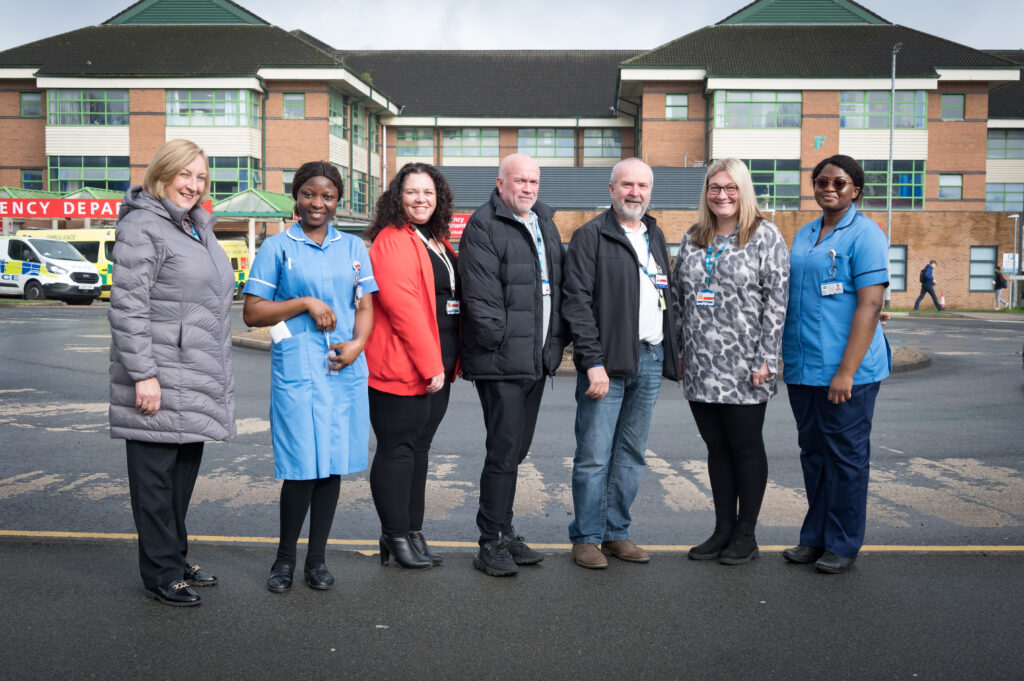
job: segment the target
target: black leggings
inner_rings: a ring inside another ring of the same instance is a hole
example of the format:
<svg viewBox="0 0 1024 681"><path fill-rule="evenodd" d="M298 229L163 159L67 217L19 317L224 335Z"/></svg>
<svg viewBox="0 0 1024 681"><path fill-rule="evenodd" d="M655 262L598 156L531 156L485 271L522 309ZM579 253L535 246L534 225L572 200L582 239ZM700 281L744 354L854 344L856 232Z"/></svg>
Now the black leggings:
<svg viewBox="0 0 1024 681"><path fill-rule="evenodd" d="M450 394L450 383L446 381L444 386L439 392L413 396L396 395L369 388L370 419L377 442L369 478L373 500L381 522L382 531L390 536L403 537L422 530L425 502L425 488L428 466L428 455L432 440L446 412Z"/></svg>
<svg viewBox="0 0 1024 681"><path fill-rule="evenodd" d="M280 538L276 562L295 565L297 555L296 546L307 512L310 516L309 538L305 565L312 566L325 561L326 544L332 525L340 491L340 475L333 475L326 478L307 480L283 480L280 497Z"/></svg>
<svg viewBox="0 0 1024 681"><path fill-rule="evenodd" d="M767 483L767 461L762 432L767 402L749 405L713 404L690 401L690 406L701 436L708 448L708 468L717 519L756 523Z"/></svg>

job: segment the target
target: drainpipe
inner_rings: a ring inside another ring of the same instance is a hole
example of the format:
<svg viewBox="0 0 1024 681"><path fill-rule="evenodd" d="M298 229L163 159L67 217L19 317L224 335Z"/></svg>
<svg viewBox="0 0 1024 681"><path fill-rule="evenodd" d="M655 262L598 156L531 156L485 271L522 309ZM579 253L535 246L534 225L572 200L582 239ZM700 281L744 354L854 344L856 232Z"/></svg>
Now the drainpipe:
<svg viewBox="0 0 1024 681"><path fill-rule="evenodd" d="M269 99L269 88L263 78L257 74L256 77L264 93L261 102L261 155L262 171L260 175L260 185L262 189L266 190L266 168L267 164L266 153L266 104Z"/></svg>
<svg viewBox="0 0 1024 681"><path fill-rule="evenodd" d="M710 164L710 133L711 113L712 109L710 103L710 99L707 92L706 86L702 93L705 103L705 137L704 162L706 166ZM705 86L707 82L705 78Z"/></svg>

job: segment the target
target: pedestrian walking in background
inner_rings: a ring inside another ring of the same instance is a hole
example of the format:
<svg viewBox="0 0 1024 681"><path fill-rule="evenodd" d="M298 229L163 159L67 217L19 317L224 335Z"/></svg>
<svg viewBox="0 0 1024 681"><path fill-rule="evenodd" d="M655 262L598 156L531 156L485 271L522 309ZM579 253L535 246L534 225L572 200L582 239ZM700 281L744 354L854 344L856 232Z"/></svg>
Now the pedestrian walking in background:
<svg viewBox="0 0 1024 681"><path fill-rule="evenodd" d="M708 452L708 469L715 509L715 527L711 537L688 552L690 558L738 565L758 557L755 529L767 482L767 458L762 434L767 402L775 393L778 358L789 293L789 255L779 229L759 211L749 171L740 159L728 158L717 161L708 169L700 202L699 221L683 237L676 260L674 280L677 322L681 328L684 367L683 382L685 395Z"/></svg>
<svg viewBox="0 0 1024 681"><path fill-rule="evenodd" d="M212 233L216 219L200 206L209 195L209 173L206 153L191 141L176 139L162 145L146 169L141 186L130 186L121 205L113 254L116 261L108 317L111 331L110 398L109 416L111 437L126 440L128 478L132 510L138 534L140 574L149 597L172 606L198 606L201 598L190 586L215 586L216 576L187 561L188 544L185 520L206 442L234 438L234 381L231 368L230 310L235 281L231 263Z"/></svg>
<svg viewBox="0 0 1024 681"><path fill-rule="evenodd" d="M306 585L315 590L329 590L335 581L325 563L325 551L340 493L340 476L365 469L368 456L369 420L367 396L367 367L363 350L373 327L372 293L377 290L368 253L361 238L340 232L330 225L344 190L340 173L330 162L305 162L295 173L292 191L298 221L282 233L266 238L256 255L245 287L244 322L250 326L272 327L270 416L276 477L283 480L280 496L280 539L266 588L275 593L291 588L297 557L296 543L308 511L310 519L304 574Z"/></svg>
<svg viewBox="0 0 1024 681"><path fill-rule="evenodd" d="M678 354L675 334L673 296L669 283L669 260L664 235L647 211L653 186L653 170L639 158L621 160L613 168L609 185L612 207L574 231L566 256L563 313L574 343L574 361L577 371L575 435L576 445L572 477L574 519L568 527L574 559L582 567L596 569L608 567L605 553L630 562L647 563L650 555L630 540L631 508L646 466L645 453L650 422L663 376L678 381Z"/></svg>
<svg viewBox="0 0 1024 681"><path fill-rule="evenodd" d="M935 286L934 271L938 263L934 260L930 260L928 264L922 269L919 275L919 280L921 284L921 291L914 305L914 310L918 310L921 302L926 295L930 295L937 310L944 310L945 306L941 304L935 292Z"/></svg>
<svg viewBox="0 0 1024 681"><path fill-rule="evenodd" d="M1010 306L1009 302L1003 299L1000 293L1007 288L1007 281L1002 272L1000 267L995 267L994 272L994 278L993 282L996 310L999 310L1003 306L1009 308Z"/></svg>
<svg viewBox="0 0 1024 681"><path fill-rule="evenodd" d="M462 280L463 344L462 367L464 377L474 382L482 405L486 431L486 455L481 475L478 520L480 549L473 566L493 576L516 575L519 566L539 563L544 557L528 546L512 525L518 468L527 455L534 433L546 376L553 375L560 364L564 345L561 313L563 249L553 218L554 210L539 201L540 170L533 158L515 153L502 160L494 189L488 202L474 211L461 238L458 265Z"/></svg>
<svg viewBox="0 0 1024 681"><path fill-rule="evenodd" d="M891 371L891 351L879 321L888 274L888 246L885 234L878 225L857 211L854 202L862 196L865 175L860 165L849 156L835 155L820 162L811 173L814 195L823 215L798 230L791 249L790 293L783 339L784 377L796 422L808 507L800 532L799 545L783 552L784 559L797 563L814 563L820 572L843 573L853 565L864 540L870 457L870 437L874 407L880 383Z"/></svg>
<svg viewBox="0 0 1024 681"><path fill-rule="evenodd" d="M452 193L443 175L432 165L411 162L402 167L379 198L374 215L363 237L372 241L369 252L379 290L375 295L374 328L365 351L369 369L370 417L377 443L370 474L371 493L381 522L380 552L382 564L387 564L391 555L402 568L428 568L443 561L428 548L423 532L428 455L433 437L445 415L460 356L460 291L455 252L448 241L453 202Z"/></svg>

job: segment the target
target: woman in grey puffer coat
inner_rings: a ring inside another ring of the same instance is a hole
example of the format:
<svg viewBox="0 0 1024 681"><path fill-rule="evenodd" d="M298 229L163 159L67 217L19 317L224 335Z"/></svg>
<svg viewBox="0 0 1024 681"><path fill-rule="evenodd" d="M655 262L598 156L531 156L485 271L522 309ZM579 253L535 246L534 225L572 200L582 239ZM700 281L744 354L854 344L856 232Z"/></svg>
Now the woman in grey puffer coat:
<svg viewBox="0 0 1024 681"><path fill-rule="evenodd" d="M121 206L113 256L115 263L108 316L111 328L110 403L109 413L111 438L125 438L132 509L139 537L140 572L148 595L170 605L197 605L200 597L189 587L215 585L216 577L186 562L187 540L185 517L199 469L204 442L234 438L234 382L231 369L230 311L235 278L229 260L212 233L215 218L198 206L209 196L207 159L201 148L187 140L174 140L162 146L147 169L141 186L130 187Z"/></svg>

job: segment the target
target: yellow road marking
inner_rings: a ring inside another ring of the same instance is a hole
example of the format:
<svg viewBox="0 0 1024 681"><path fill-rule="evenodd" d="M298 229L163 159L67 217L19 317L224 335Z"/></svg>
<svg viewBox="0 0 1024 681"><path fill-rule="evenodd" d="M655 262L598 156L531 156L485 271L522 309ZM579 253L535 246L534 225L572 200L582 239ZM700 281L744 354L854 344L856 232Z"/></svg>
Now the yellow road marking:
<svg viewBox="0 0 1024 681"><path fill-rule="evenodd" d="M874 553L897 552L926 553L985 552L999 552L1003 553L1024 552L1024 545L864 545L860 551ZM54 531L0 530L0 538L7 537L65 539L109 539L135 541L138 535L132 533L61 532ZM278 539L273 537L198 535L189 535L191 541L215 543L245 543L276 544ZM363 547L376 547L377 539L364 540L354 539L328 539L328 545L350 547L362 553L368 553ZM454 548L477 548L477 542L447 541L430 540L431 547ZM690 550L691 545L656 545L642 544L646 550L660 552L684 552ZM534 549L570 551L572 544L551 543L547 544L531 543ZM780 552L791 545L761 545L759 550L771 552ZM299 543L305 543L307 539L300 539Z"/></svg>

